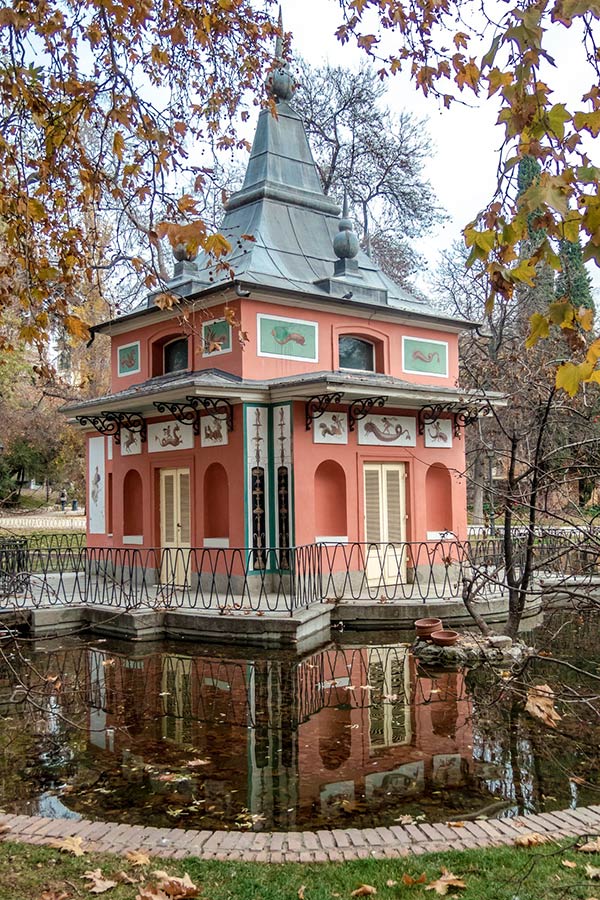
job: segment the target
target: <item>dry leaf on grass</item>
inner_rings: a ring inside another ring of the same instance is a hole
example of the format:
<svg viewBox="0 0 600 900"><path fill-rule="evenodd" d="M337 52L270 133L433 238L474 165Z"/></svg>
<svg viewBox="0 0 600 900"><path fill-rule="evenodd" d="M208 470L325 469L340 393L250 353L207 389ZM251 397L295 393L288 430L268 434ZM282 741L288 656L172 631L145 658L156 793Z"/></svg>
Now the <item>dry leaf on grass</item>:
<svg viewBox="0 0 600 900"><path fill-rule="evenodd" d="M413 816L409 814L405 814L398 817L394 821L399 823L402 825L414 824L415 820Z"/></svg>
<svg viewBox="0 0 600 900"><path fill-rule="evenodd" d="M298 899L299 900L305 900L305 894L304 894L306 887L305 885L301 885L298 889L297 893Z"/></svg>
<svg viewBox="0 0 600 900"><path fill-rule="evenodd" d="M411 886L419 884L424 884L427 879L426 873L422 873L419 877L415 878L405 872L402 876L402 883L407 886Z"/></svg>
<svg viewBox="0 0 600 900"><path fill-rule="evenodd" d="M66 837L66 838L50 842L50 846L62 852L70 853L77 857L83 856L86 852L86 850L83 846L82 837Z"/></svg>
<svg viewBox="0 0 600 900"><path fill-rule="evenodd" d="M367 884L361 884L358 888L351 892L351 896L361 896L374 895L378 892L375 887Z"/></svg>
<svg viewBox="0 0 600 900"><path fill-rule="evenodd" d="M533 832L529 834L522 835L514 839L514 845L521 847L532 847L541 845L553 841L548 835Z"/></svg>
<svg viewBox="0 0 600 900"><path fill-rule="evenodd" d="M397 885L399 883L398 882L392 879L388 879L386 882L386 886L389 887L393 887Z"/></svg>
<svg viewBox="0 0 600 900"><path fill-rule="evenodd" d="M586 874L588 878L600 880L600 867L596 867L586 864L585 869Z"/></svg>
<svg viewBox="0 0 600 900"><path fill-rule="evenodd" d="M448 870L444 868L441 871L441 877L427 885L425 889L428 891L433 890L440 895L446 895L449 889L466 889L467 886L463 879L456 876Z"/></svg>
<svg viewBox="0 0 600 900"><path fill-rule="evenodd" d="M550 686L544 684L532 686L527 693L527 699L525 710L531 715L541 720L549 727L555 727L561 719L561 717L554 707L554 692Z"/></svg>
<svg viewBox="0 0 600 900"><path fill-rule="evenodd" d="M125 855L126 859L135 867L148 865L151 861L149 856L145 852L138 850L134 850L130 851L127 851Z"/></svg>
<svg viewBox="0 0 600 900"><path fill-rule="evenodd" d="M93 870L88 870L83 874L82 878L91 881L91 885L87 888L91 893L100 894L112 889L117 885L116 881L105 878L102 873L100 868Z"/></svg>
<svg viewBox="0 0 600 900"><path fill-rule="evenodd" d="M587 852L591 853L596 852L600 852L600 836L589 841L576 849L581 852Z"/></svg>
<svg viewBox="0 0 600 900"><path fill-rule="evenodd" d="M43 892L40 896L39 900L69 900L72 896L72 894L64 891L52 890L43 891Z"/></svg>
<svg viewBox="0 0 600 900"><path fill-rule="evenodd" d="M135 884L139 883L139 879L134 878L124 871L120 871L114 876L117 882L125 884Z"/></svg>
<svg viewBox="0 0 600 900"><path fill-rule="evenodd" d="M152 873L158 880L157 888L170 898L170 900L184 900L184 898L194 898L198 896L199 890L194 884L187 873L182 877L171 875L161 870L157 870Z"/></svg>
<svg viewBox="0 0 600 900"><path fill-rule="evenodd" d="M566 868L571 868L569 869L577 868L577 863L574 862L566 859L562 859L564 860L561 860L561 865Z"/></svg>

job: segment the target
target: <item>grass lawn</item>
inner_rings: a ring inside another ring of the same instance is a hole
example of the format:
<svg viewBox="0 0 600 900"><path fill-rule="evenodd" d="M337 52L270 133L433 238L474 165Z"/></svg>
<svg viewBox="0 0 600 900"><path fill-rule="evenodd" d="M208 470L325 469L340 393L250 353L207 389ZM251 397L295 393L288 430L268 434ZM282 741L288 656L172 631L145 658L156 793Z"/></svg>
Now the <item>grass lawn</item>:
<svg viewBox="0 0 600 900"><path fill-rule="evenodd" d="M434 889L426 890L426 885L438 878L443 866L465 883L465 888L449 888L446 897L460 897L466 900L531 900L579 898L600 898L600 881L591 878L585 866L600 867L600 854L577 853L574 840L560 845L550 844L528 849L502 848L474 851L440 853L391 861L366 860L340 864L282 865L206 862L192 858L177 862L159 859L135 868L122 857L92 854L76 858L56 850L6 842L0 844L0 900L64 900L96 895L88 893L92 884L81 877L86 871L100 868L103 877L110 879L123 871L142 882L135 884L118 884L101 895L112 900L133 900L144 885L157 880L150 874L157 868L182 877L186 871L199 889L199 900L326 900L351 897L352 892L364 884L374 887L380 900L407 898L423 900L440 896ZM404 875L417 879L424 872L426 883L409 885L402 882ZM576 867L565 866L564 861L576 863Z"/></svg>

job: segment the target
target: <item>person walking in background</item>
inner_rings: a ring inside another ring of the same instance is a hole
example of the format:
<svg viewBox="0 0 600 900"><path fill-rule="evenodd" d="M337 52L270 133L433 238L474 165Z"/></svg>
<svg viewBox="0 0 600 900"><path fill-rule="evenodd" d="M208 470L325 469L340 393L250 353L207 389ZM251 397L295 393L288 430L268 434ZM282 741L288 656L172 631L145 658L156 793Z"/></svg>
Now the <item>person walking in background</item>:
<svg viewBox="0 0 600 900"><path fill-rule="evenodd" d="M61 510L65 512L67 500L67 493L65 489L63 488L60 493L59 498L59 499L61 506Z"/></svg>

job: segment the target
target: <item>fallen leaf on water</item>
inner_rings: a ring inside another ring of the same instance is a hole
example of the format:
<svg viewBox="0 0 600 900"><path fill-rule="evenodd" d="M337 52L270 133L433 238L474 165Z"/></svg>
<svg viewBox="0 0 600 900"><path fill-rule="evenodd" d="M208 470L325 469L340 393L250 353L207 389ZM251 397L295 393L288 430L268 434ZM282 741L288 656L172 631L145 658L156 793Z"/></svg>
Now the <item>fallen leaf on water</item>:
<svg viewBox="0 0 600 900"><path fill-rule="evenodd" d="M446 825L451 828L461 828L465 827L465 822L463 821L449 821L445 823L447 824Z"/></svg>
<svg viewBox="0 0 600 900"><path fill-rule="evenodd" d="M67 837L63 839L50 842L50 846L62 852L67 852L72 854L77 857L83 856L86 852L86 851L82 845L82 837Z"/></svg>
<svg viewBox="0 0 600 900"><path fill-rule="evenodd" d="M548 726L554 728L562 718L554 707L554 692L550 686L545 684L532 686L527 693L527 699L525 710L531 715L541 720Z"/></svg>
<svg viewBox="0 0 600 900"><path fill-rule="evenodd" d="M354 800L347 799L343 799L340 804L344 812L350 813L355 812L358 808L358 803Z"/></svg>
<svg viewBox="0 0 600 900"><path fill-rule="evenodd" d="M600 880L600 867L595 867L586 863L585 870L586 874L588 878L592 879L596 879Z"/></svg>
<svg viewBox="0 0 600 900"><path fill-rule="evenodd" d="M600 852L600 836L590 841L577 848L581 852L587 852L591 853L596 852Z"/></svg>
<svg viewBox="0 0 600 900"><path fill-rule="evenodd" d="M440 895L446 895L450 888L466 889L467 886L463 879L456 876L448 870L444 868L442 868L440 877L426 886L425 891L433 890Z"/></svg>
<svg viewBox="0 0 600 900"><path fill-rule="evenodd" d="M580 776L570 776L569 781L576 784L583 785L587 783L585 778L584 778Z"/></svg>
<svg viewBox="0 0 600 900"><path fill-rule="evenodd" d="M150 857L145 852L138 850L134 850L130 851L127 851L125 855L127 860L134 866L144 866L150 864Z"/></svg>
<svg viewBox="0 0 600 900"><path fill-rule="evenodd" d="M550 842L552 839L548 836L536 832L517 837L514 841L514 846L527 847L538 846Z"/></svg>
<svg viewBox="0 0 600 900"><path fill-rule="evenodd" d="M351 892L351 896L361 896L374 895L378 892L375 887L367 884L361 884L358 888Z"/></svg>
<svg viewBox="0 0 600 900"><path fill-rule="evenodd" d="M88 870L83 874L82 878L92 882L91 886L88 888L91 893L100 894L112 889L117 885L116 881L104 878L100 868L93 870Z"/></svg>
<svg viewBox="0 0 600 900"><path fill-rule="evenodd" d="M304 894L306 887L305 885L301 885L298 889L297 893L298 899L299 900L305 900L305 894Z"/></svg>
<svg viewBox="0 0 600 900"><path fill-rule="evenodd" d="M199 767L204 766L210 764L211 760L198 758L190 760L187 764L188 767Z"/></svg>
<svg viewBox="0 0 600 900"><path fill-rule="evenodd" d="M566 868L571 868L569 869L577 868L577 863L574 862L566 859L562 859L564 860L561 860L561 865Z"/></svg>
<svg viewBox="0 0 600 900"><path fill-rule="evenodd" d="M405 872L402 876L402 883L407 886L411 886L419 884L424 884L427 879L426 873L422 873L417 879L406 873Z"/></svg>

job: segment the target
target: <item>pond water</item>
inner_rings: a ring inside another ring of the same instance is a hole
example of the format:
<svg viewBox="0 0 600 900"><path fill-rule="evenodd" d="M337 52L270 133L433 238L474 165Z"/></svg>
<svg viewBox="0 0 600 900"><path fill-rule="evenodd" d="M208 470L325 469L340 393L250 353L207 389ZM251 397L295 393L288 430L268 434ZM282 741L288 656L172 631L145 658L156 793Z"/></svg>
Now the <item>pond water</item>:
<svg viewBox="0 0 600 900"><path fill-rule="evenodd" d="M549 810L598 802L600 794L599 709L600 618L559 614L527 638L577 668L556 664L548 655L531 663L515 684L484 667L474 672L435 670L417 665L406 639L345 634L340 641L304 657L222 647L199 648L190 643L136 644L97 640L27 641L0 644L0 808L6 812L101 819L163 827L281 829L383 825L411 821L440 821ZM563 719L552 730L524 711L524 696L529 685L551 684Z"/></svg>

